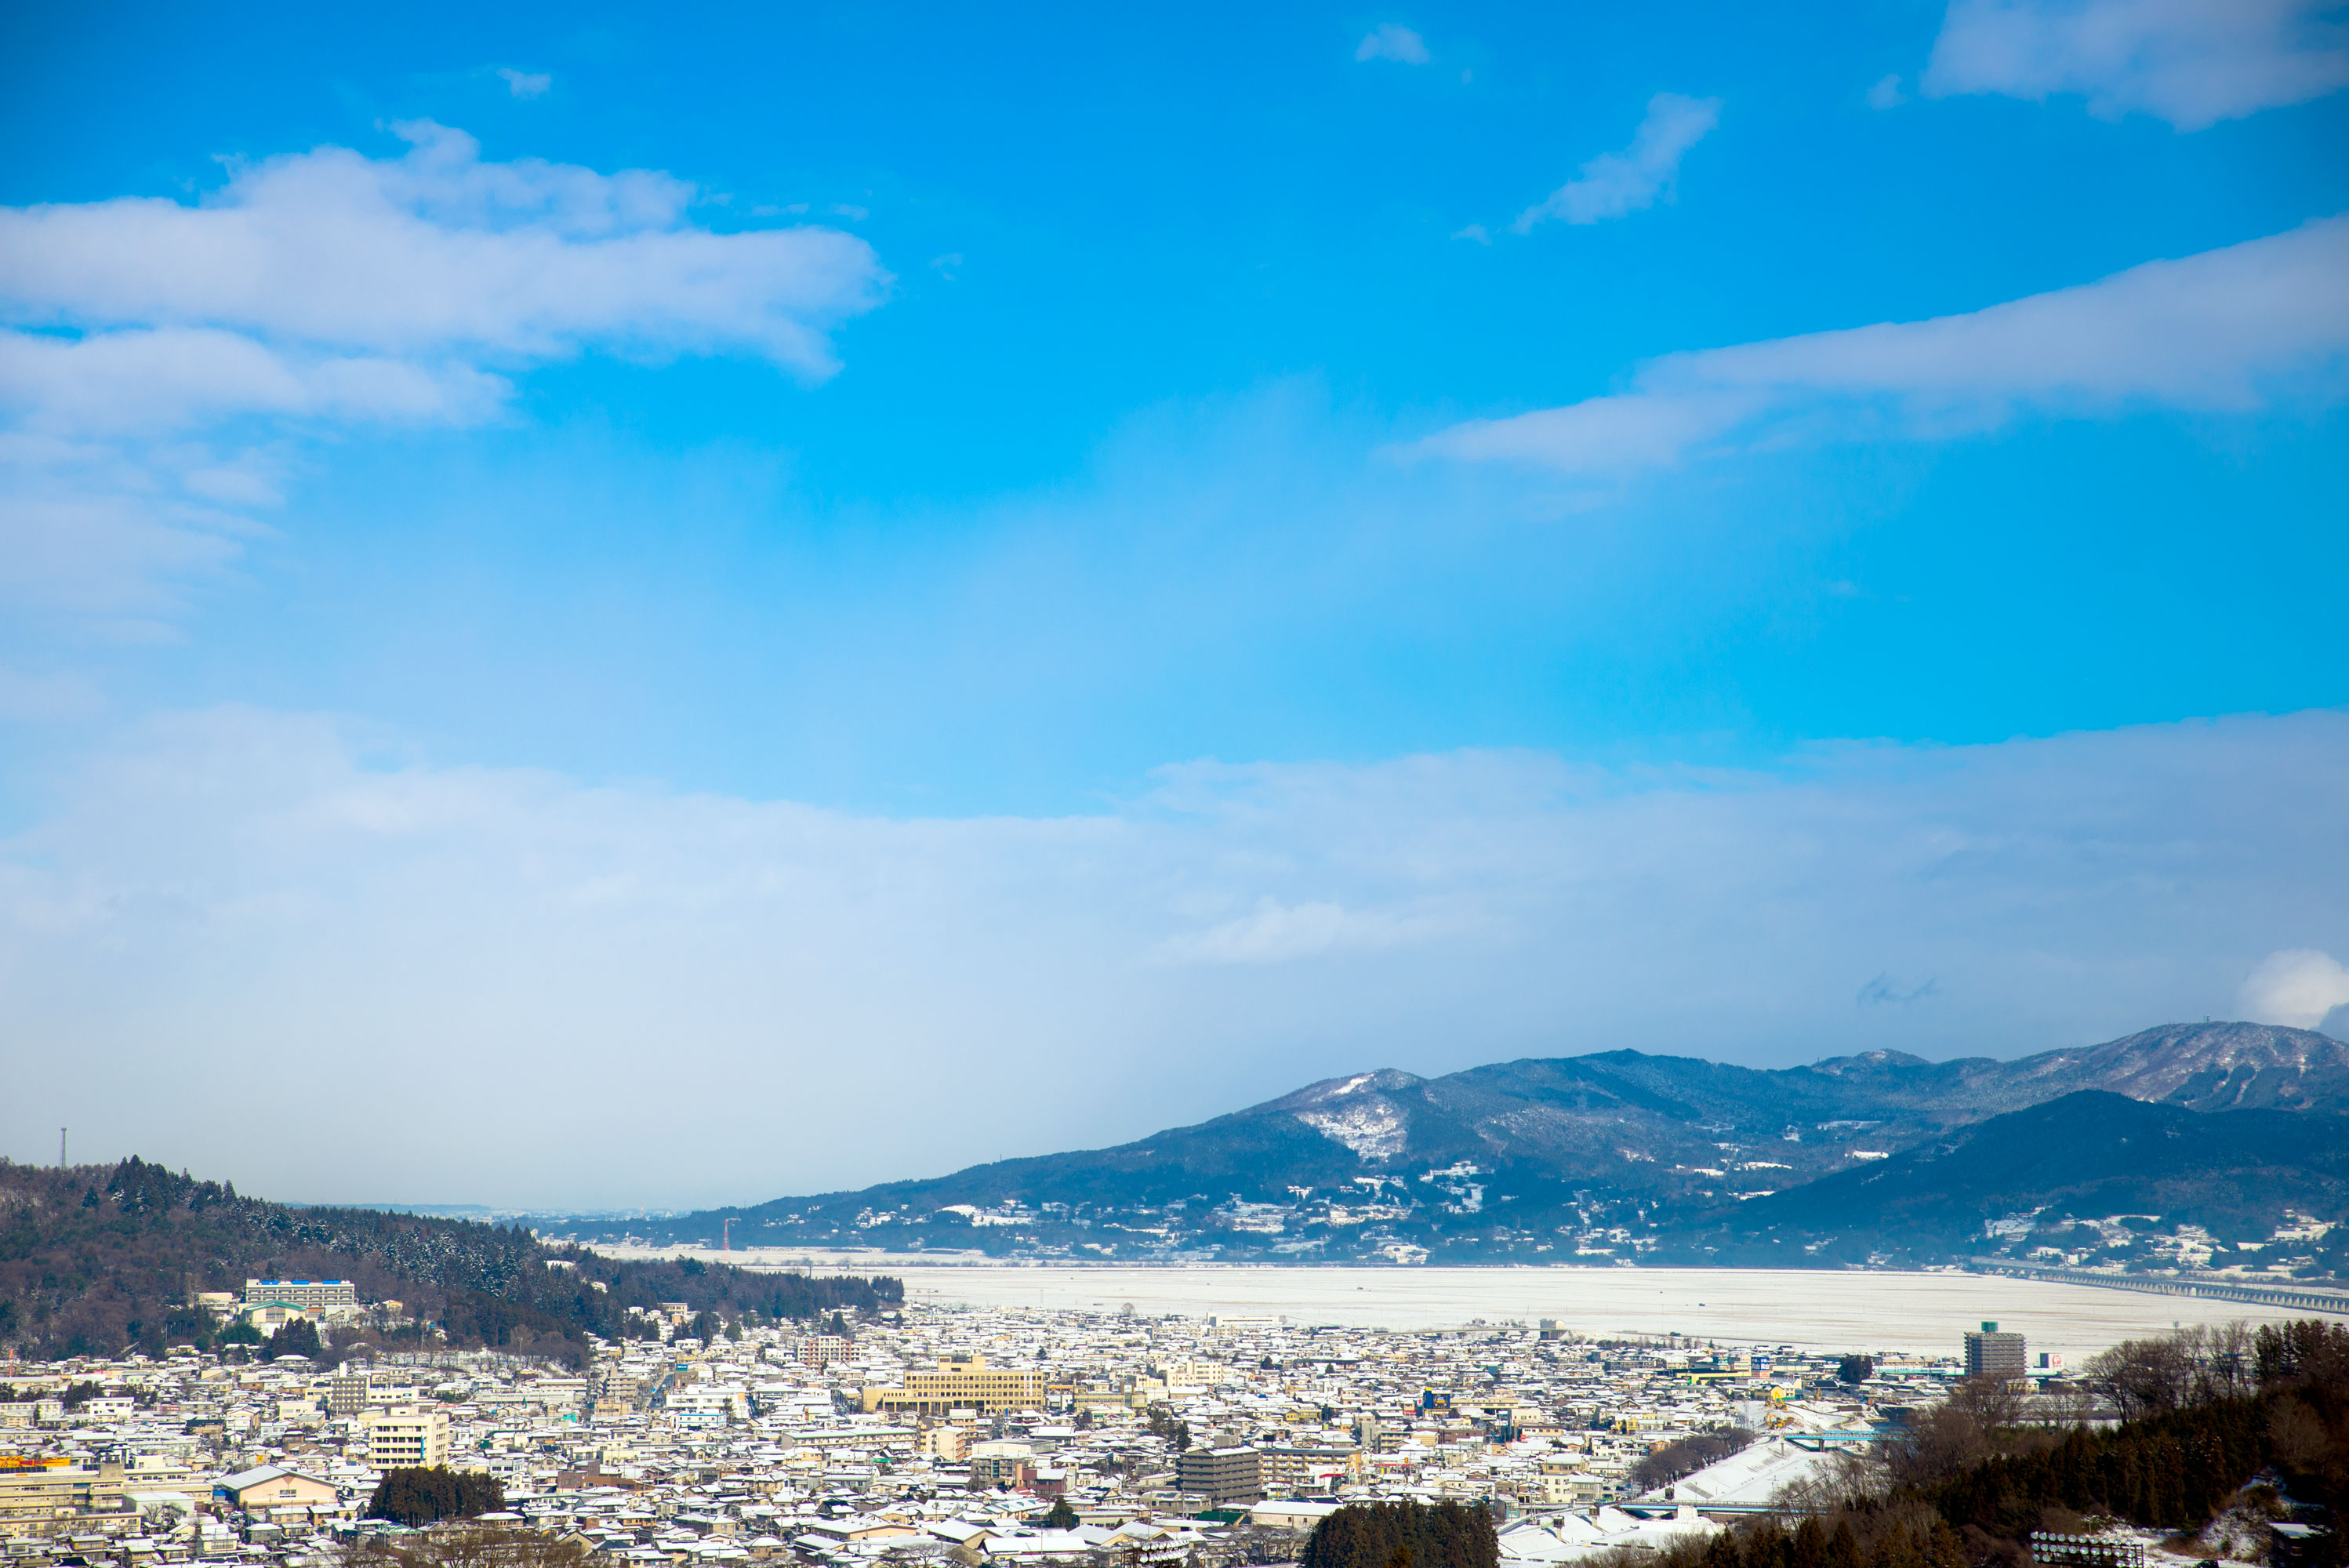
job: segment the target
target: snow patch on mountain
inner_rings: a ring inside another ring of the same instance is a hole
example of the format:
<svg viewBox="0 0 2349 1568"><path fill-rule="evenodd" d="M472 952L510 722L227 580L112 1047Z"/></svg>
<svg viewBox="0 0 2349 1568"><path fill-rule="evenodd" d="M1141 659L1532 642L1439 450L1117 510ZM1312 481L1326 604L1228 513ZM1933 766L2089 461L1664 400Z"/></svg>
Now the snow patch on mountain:
<svg viewBox="0 0 2349 1568"><path fill-rule="evenodd" d="M1402 1151L1408 1137L1408 1121L1399 1108L1382 1098L1370 1098L1334 1108L1294 1111L1298 1119L1346 1147L1365 1161L1391 1161Z"/></svg>

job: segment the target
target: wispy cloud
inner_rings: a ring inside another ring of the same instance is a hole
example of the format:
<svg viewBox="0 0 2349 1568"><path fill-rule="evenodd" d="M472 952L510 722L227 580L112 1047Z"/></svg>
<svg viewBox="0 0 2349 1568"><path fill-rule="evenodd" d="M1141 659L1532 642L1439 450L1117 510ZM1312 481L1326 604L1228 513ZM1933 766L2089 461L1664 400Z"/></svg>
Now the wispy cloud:
<svg viewBox="0 0 2349 1568"><path fill-rule="evenodd" d="M67 1119L108 1092L78 1065L99 1054L123 1074L168 1075L191 1053L303 1051L316 1094L366 1093L386 1053L505 1105L515 1136L551 1150L519 1198L741 1198L935 1171L1008 1152L1139 1135L1370 1065L1440 1071L1506 1056L1636 1046L1782 1061L1887 1045L1930 1054L2019 1053L2222 1010L2262 955L2330 941L2349 868L2338 803L2349 795L2349 713L2224 720L1963 748L1867 746L1808 752L1767 773L1609 771L1531 753L1426 756L1371 766L1192 764L1167 769L1148 794L1081 817L897 820L776 800L603 786L528 769L431 767L377 736L316 718L231 709L166 720L64 781L56 810L0 848L0 1035L78 1046L25 1057L13 1092ZM185 1157L284 1191L331 1150L354 1183L433 1170L451 1194L512 1191L512 1164L459 1124L296 1128L262 1148L220 1140ZM105 1123L128 1149L234 1126L235 1082L187 1076L171 1101L106 1101ZM873 1102L951 1078L960 1115L938 1121L809 1122L782 1151L767 1138L777 1103ZM693 1191L614 1191L608 1140L626 1139L632 1172L692 1169ZM694 1071L645 1075L647 1054L684 1042ZM1886 1001L1917 996L1931 975L1930 1006L1853 1006L1879 983ZM2327 994L2264 990L2301 1017Z"/></svg>
<svg viewBox="0 0 2349 1568"><path fill-rule="evenodd" d="M1682 156L1717 125L1722 101L1664 92L1653 97L1629 148L1596 157L1582 166L1578 177L1519 215L1513 227L1517 234L1526 233L1542 222L1557 218L1571 224L1590 224L1648 208L1660 199L1671 200Z"/></svg>
<svg viewBox="0 0 2349 1568"><path fill-rule="evenodd" d="M2106 415L2142 406L2211 410L2253 410L2289 392L2337 395L2349 346L2349 218L2331 218L2292 232L2176 261L2152 262L2102 280L1959 315L1867 326L1665 356L1640 366L1628 391L1503 419L1468 422L1442 432L1413 449L1454 459L1512 461L1590 474L1667 466L1706 451L1865 436L1940 437L1987 429L2024 410L2054 415Z"/></svg>
<svg viewBox="0 0 2349 1568"><path fill-rule="evenodd" d="M543 96L552 88L553 81L552 74L525 72L513 67L500 67L496 74L506 85L512 97L524 99Z"/></svg>
<svg viewBox="0 0 2349 1568"><path fill-rule="evenodd" d="M198 204L147 197L0 210L0 428L16 437L0 447L0 591L56 607L109 598L157 601L133 580L103 590L108 574L169 576L235 553L239 507L267 502L202 480L249 465L235 450L189 460L188 441L230 422L260 419L299 431L374 425L471 423L497 415L520 372L584 352L749 354L810 382L834 371L831 328L879 303L889 282L869 245L837 230L809 226L720 233L692 222L693 187L654 170L599 171L530 160L486 164L471 136L421 120L396 127L409 150L388 160L332 147L234 169L225 188Z"/></svg>
<svg viewBox="0 0 2349 1568"><path fill-rule="evenodd" d="M2189 131L2268 108L2308 101L2349 85L2349 39L2328 0L1952 0L1921 84L1930 97L1987 92L2039 100L2053 95L2082 95L2091 112L2108 119L2142 111Z"/></svg>
<svg viewBox="0 0 2349 1568"><path fill-rule="evenodd" d="M1421 35L1409 27L1395 24L1381 24L1361 40L1354 56L1356 62L1383 60L1410 65L1427 65L1432 57Z"/></svg>
<svg viewBox="0 0 2349 1568"><path fill-rule="evenodd" d="M1460 934L1461 922L1439 911L1415 907L1360 909L1327 900L1285 904L1265 896L1251 912L1197 931L1179 933L1162 941L1156 951L1169 962L1194 964L1277 964L1338 954L1372 952L1432 942Z"/></svg>

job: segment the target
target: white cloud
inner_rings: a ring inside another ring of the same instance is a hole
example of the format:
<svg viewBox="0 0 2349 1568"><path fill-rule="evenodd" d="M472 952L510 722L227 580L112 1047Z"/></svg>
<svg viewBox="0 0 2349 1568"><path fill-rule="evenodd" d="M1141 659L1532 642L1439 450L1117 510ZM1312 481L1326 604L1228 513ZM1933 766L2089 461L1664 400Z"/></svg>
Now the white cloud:
<svg viewBox="0 0 2349 1568"><path fill-rule="evenodd" d="M524 72L512 67L500 67L496 74L507 86L513 98L525 99L544 96L551 88L554 81L551 74Z"/></svg>
<svg viewBox="0 0 2349 1568"><path fill-rule="evenodd" d="M2309 101L2349 84L2349 44L2328 0L1952 0L1922 82L1929 97L1987 92L2038 100L2057 94L2085 96L2091 112L2106 119L2143 111L2189 132L2266 108Z"/></svg>
<svg viewBox="0 0 2349 1568"><path fill-rule="evenodd" d="M108 331L70 338L31 333L0 333L0 404L23 428L74 434L111 434L183 428L250 413L355 422L463 422L482 418L499 407L512 389L507 380L459 363L427 365L379 356L343 356L272 347L243 335L204 326Z"/></svg>
<svg viewBox="0 0 2349 1568"><path fill-rule="evenodd" d="M2257 1021L2303 1028L2316 1028L2334 1008L2349 1005L2349 968L2322 951L2292 948L2270 954L2248 976L2240 991L2240 1008L2245 1016Z"/></svg>
<svg viewBox="0 0 2349 1568"><path fill-rule="evenodd" d="M835 325L878 304L890 281L864 241L814 225L722 233L692 222L693 187L654 170L599 171L531 159L484 163L471 137L426 121L396 126L409 150L387 160L333 147L235 168L224 188L198 204L152 197L0 209L0 430L18 438L0 445L0 596L56 609L140 603L159 614L171 598L158 583L231 561L252 521L238 510L274 503L274 490L253 488L251 449L186 460L190 434L255 419L308 433L356 426L477 423L500 412L519 373L582 353L753 355L810 382L836 369L829 335Z"/></svg>
<svg viewBox="0 0 2349 1568"><path fill-rule="evenodd" d="M1671 201L1682 157L1716 126L1722 101L1716 98L1699 99L1665 91L1653 97L1629 148L1592 159L1582 166L1578 176L1518 216L1513 230L1522 235L1545 220L1557 218L1572 224L1589 224L1650 207L1661 197Z"/></svg>
<svg viewBox="0 0 2349 1568"><path fill-rule="evenodd" d="M1593 474L1670 465L1703 451L1867 435L1923 438L1980 431L2025 411L2057 416L2106 415L2137 407L2247 411L2288 393L2333 394L2349 350L2349 219L2331 218L2281 234L2176 261L2148 263L2100 281L1947 317L1861 327L1665 356L1640 366L1628 391L1503 419L1464 423L1420 443L1417 452L1467 460L1506 460Z"/></svg>
<svg viewBox="0 0 2349 1568"><path fill-rule="evenodd" d="M2220 1010L2254 961L2292 942L2348 940L2337 892L2349 877L2337 807L2349 794L2349 713L2240 719L1965 748L1853 747L1806 753L1769 775L1591 769L1536 754L1454 754L1368 766L1195 764L1167 769L1147 796L1080 818L895 820L779 801L601 786L522 769L429 766L325 720L227 710L176 719L59 782L56 809L0 850L0 1037L77 1047L26 1054L0 1109L0 1142L28 1157L44 1123L92 1127L92 1153L144 1152L285 1195L558 1202L744 1200L947 1169L975 1160L1140 1135L1368 1066L1441 1071L1507 1057L1635 1047L1777 1062L1887 1045L1933 1055L2026 1052ZM432 1119L329 1119L252 1141L241 1082L178 1069L221 1055L298 1060L321 1102L375 1093L385 1059L502 1106L500 1140ZM950 1083L956 1117L804 1118L794 1106L929 1104ZM315 1174L330 1153L349 1191L322 1194ZM119 1083L172 1083L171 1095L121 1096ZM1879 989L1915 1006L1854 1006Z"/></svg>
<svg viewBox="0 0 2349 1568"><path fill-rule="evenodd" d="M1885 110L1899 107L1907 101L1901 77L1897 74L1888 74L1871 86L1867 95L1867 101L1871 109Z"/></svg>
<svg viewBox="0 0 2349 1568"><path fill-rule="evenodd" d="M750 353L806 377L824 377L836 367L826 337L833 324L877 304L885 277L865 242L831 229L802 228L719 233L685 222L692 188L666 175L638 170L611 175L531 160L485 164L472 138L427 121L396 128L413 144L405 158L378 160L332 147L240 170L216 199L198 207L154 197L0 210L0 308L18 323L65 322L86 327L202 325L270 341L398 356L464 354L533 362L596 347L630 351Z"/></svg>
<svg viewBox="0 0 2349 1568"><path fill-rule="evenodd" d="M1354 57L1358 63L1381 59L1410 65L1426 65L1432 57L1421 35L1408 27L1394 24L1381 24L1363 37L1358 46Z"/></svg>

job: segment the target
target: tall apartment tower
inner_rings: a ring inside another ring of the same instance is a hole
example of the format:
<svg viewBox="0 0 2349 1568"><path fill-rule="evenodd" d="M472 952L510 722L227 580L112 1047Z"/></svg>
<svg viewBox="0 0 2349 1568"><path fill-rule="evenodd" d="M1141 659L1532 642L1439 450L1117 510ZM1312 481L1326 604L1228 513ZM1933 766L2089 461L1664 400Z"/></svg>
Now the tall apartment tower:
<svg viewBox="0 0 2349 1568"><path fill-rule="evenodd" d="M1978 1331L1965 1334L1965 1375L1968 1379L1987 1377L2009 1380L2025 1378L2028 1372L2025 1336L2019 1333L2000 1331L1996 1322L1984 1321Z"/></svg>

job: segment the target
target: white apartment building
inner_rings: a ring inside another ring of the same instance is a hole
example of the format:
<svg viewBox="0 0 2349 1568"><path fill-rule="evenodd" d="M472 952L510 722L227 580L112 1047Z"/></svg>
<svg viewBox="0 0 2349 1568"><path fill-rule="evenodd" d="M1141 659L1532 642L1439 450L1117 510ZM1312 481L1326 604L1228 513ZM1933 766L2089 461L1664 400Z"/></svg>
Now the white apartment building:
<svg viewBox="0 0 2349 1568"><path fill-rule="evenodd" d="M449 1419L445 1411L415 1405L393 1405L369 1408L361 1418L361 1429L366 1438L367 1463L378 1470L397 1467L445 1467L449 1455Z"/></svg>
<svg viewBox="0 0 2349 1568"><path fill-rule="evenodd" d="M243 1304L248 1309L270 1305L287 1305L307 1312L323 1312L336 1308L351 1308L357 1306L354 1283L348 1280L262 1280L247 1279Z"/></svg>
<svg viewBox="0 0 2349 1568"><path fill-rule="evenodd" d="M738 1419L747 1418L750 1413L748 1392L740 1384L706 1384L670 1390L666 1398L667 1408L675 1414L717 1416Z"/></svg>

